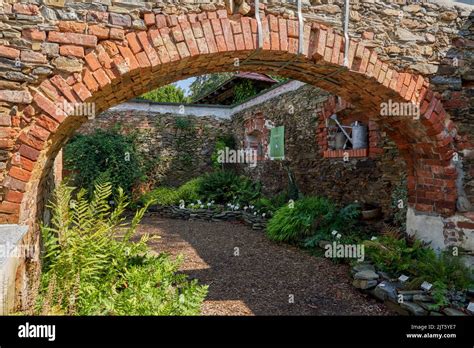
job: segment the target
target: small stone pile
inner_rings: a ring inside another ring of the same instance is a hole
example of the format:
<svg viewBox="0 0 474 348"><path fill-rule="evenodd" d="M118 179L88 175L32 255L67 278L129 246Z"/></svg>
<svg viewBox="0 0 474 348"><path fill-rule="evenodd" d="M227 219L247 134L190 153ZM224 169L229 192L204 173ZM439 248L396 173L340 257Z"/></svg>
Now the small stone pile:
<svg viewBox="0 0 474 348"><path fill-rule="evenodd" d="M399 279L394 279L388 276L385 272L377 271L371 263L365 262L356 264L352 269L353 279L354 277L353 285L357 288L383 302L389 308L402 315L427 316L461 316L474 315L474 289L467 290L467 293L459 292L448 294L450 305L438 310L431 308L435 303L430 284L426 282L422 284L421 289L412 290L406 289L406 280L403 275Z"/></svg>

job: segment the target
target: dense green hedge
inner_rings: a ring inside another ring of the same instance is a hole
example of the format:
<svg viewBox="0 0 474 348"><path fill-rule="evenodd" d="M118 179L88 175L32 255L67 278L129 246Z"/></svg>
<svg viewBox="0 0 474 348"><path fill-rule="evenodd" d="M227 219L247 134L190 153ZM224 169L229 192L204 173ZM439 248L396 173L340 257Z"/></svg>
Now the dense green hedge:
<svg viewBox="0 0 474 348"><path fill-rule="evenodd" d="M127 135L119 134L117 130L97 130L93 134L87 135L77 135L65 146L64 157L66 169L71 171L71 184L77 187L85 188L92 192L94 184L99 177L105 178L112 183L113 187L121 187L129 194L133 186L141 180L145 180L146 164L136 147L134 135Z"/></svg>

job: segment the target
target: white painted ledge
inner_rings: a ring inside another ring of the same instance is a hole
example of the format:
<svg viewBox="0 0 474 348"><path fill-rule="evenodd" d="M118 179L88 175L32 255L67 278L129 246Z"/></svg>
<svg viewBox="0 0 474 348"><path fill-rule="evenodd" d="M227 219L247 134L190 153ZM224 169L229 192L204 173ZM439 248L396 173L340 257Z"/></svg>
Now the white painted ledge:
<svg viewBox="0 0 474 348"><path fill-rule="evenodd" d="M15 297L15 285L16 271L21 261L16 251L18 251L22 240L28 230L28 226L11 224L0 225L0 315L7 315L13 306Z"/></svg>

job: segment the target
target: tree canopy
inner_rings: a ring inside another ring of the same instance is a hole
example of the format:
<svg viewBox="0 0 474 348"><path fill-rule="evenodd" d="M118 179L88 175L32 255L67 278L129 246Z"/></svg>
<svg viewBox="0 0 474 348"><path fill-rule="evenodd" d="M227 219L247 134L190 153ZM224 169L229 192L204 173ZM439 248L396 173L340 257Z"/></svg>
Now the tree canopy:
<svg viewBox="0 0 474 348"><path fill-rule="evenodd" d="M185 96L184 90L176 85L170 84L151 91L144 94L139 98L149 100L155 102L183 103L189 103L189 97Z"/></svg>

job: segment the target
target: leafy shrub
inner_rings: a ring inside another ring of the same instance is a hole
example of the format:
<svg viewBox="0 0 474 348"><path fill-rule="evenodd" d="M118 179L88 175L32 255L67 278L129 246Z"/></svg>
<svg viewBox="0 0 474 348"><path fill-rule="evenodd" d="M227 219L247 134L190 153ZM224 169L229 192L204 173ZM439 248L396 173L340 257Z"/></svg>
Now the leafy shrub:
<svg viewBox="0 0 474 348"><path fill-rule="evenodd" d="M285 205L289 203L289 200L287 192L282 192L272 197L261 197L251 202L255 210L261 213L265 213L270 216L271 216L280 208Z"/></svg>
<svg viewBox="0 0 474 348"><path fill-rule="evenodd" d="M432 296L435 303L430 305L429 306L430 310L437 310L441 307L447 306L449 303L449 301L447 297L448 292L448 288L446 284L441 281L437 281L433 283L433 285Z"/></svg>
<svg viewBox="0 0 474 348"><path fill-rule="evenodd" d="M270 214L270 217L278 208L279 207L275 207L271 199L264 197L262 197L258 199L253 201L252 204L254 206L254 210L261 213Z"/></svg>
<svg viewBox="0 0 474 348"><path fill-rule="evenodd" d="M203 175L199 190L200 197L204 197L209 201L213 200L217 203L223 204L230 202L239 203L241 206L249 203L258 198L261 194L261 184L252 182L249 178L239 175L231 171L217 171Z"/></svg>
<svg viewBox="0 0 474 348"><path fill-rule="evenodd" d="M328 200L322 197L306 197L295 202L293 208L288 205L280 208L268 222L267 227L267 234L269 238L276 241L295 242L299 242L311 235L319 229L328 230L332 219L335 213L335 205Z"/></svg>
<svg viewBox="0 0 474 348"><path fill-rule="evenodd" d="M71 140L65 147L65 168L72 171L71 178L72 185L86 188L91 192L94 188L95 181L100 177L105 175L114 187L122 187L127 193L131 193L132 186L145 178L145 162L140 155L134 142L135 138L133 135L123 135L114 130L108 131L98 130L90 135L78 135Z"/></svg>
<svg viewBox="0 0 474 348"><path fill-rule="evenodd" d="M234 95L233 104L236 104L244 101L251 97L252 97L258 94L258 92L253 82L249 80L244 80L236 85L234 89Z"/></svg>
<svg viewBox="0 0 474 348"><path fill-rule="evenodd" d="M433 310L437 310L441 307L445 306L450 303L447 297L449 290L459 290L463 291L473 285L473 274L471 270L465 266L459 256L454 256L448 251L443 252L438 255L430 248L424 246L420 240L415 240L413 245L409 245L406 239L399 239L389 236L381 236L377 240L365 242L367 256L373 261L377 268L395 276L402 274L407 274L413 276L409 286L417 288L424 280L433 284L433 288L432 292L435 304L431 306Z"/></svg>
<svg viewBox="0 0 474 348"><path fill-rule="evenodd" d="M412 275L416 275L416 267L415 260L427 260L431 258L433 252L431 249L425 248L420 240L415 240L412 246L408 245L406 239L397 239L390 236L380 236L378 239L365 242L366 255L373 261L377 268L390 274L395 275L402 273L408 273Z"/></svg>
<svg viewBox="0 0 474 348"><path fill-rule="evenodd" d="M187 202L195 201L201 198L199 194L199 190L202 183L202 179L203 178L199 177L191 180L182 185L178 188L178 194L179 200L183 199L186 203Z"/></svg>
<svg viewBox="0 0 474 348"><path fill-rule="evenodd" d="M414 268L419 278L424 281L427 281L434 284L437 282L441 282L446 285L448 289L467 289L472 283L472 271L465 266L459 256L454 256L448 251L443 252L438 255L431 249L428 249L421 259L414 259Z"/></svg>
<svg viewBox="0 0 474 348"><path fill-rule="evenodd" d="M363 240L365 236L356 225L357 225L358 219L361 213L361 206L357 203L352 203L338 210L336 209L331 210L327 216L327 224L318 228L312 236L308 237L305 241L304 246L310 248L318 247L320 240L331 240L333 231L337 231L342 236L339 242L342 243L351 244Z"/></svg>
<svg viewBox="0 0 474 348"><path fill-rule="evenodd" d="M86 191L81 189L74 200L72 196L73 188L62 185L56 190L54 202L50 204L52 211L51 226L41 226L45 251L43 261L43 271L36 309L37 314L100 315L190 315L199 314L201 304L207 292L207 287L198 285L195 281L188 282L184 274L176 274L180 262L172 261L167 255L149 256L147 244L149 238L146 234L137 242L130 241L146 209L146 206L137 212L130 223L126 224L122 215L128 203L122 189L118 189L114 209L108 204L113 190L109 183L97 183L90 201L85 198Z"/></svg>
<svg viewBox="0 0 474 348"><path fill-rule="evenodd" d="M198 192L203 178L198 177L189 181L182 185L178 188L168 187L159 187L145 194L140 198L140 202L142 205L148 202L162 206L178 205L181 200L188 202L195 201L199 199L200 197Z"/></svg>
<svg viewBox="0 0 474 348"><path fill-rule="evenodd" d="M180 199L179 194L177 189L172 187L159 187L147 193L141 197L140 201L142 204L149 203L156 204L162 206L178 205Z"/></svg>
<svg viewBox="0 0 474 348"><path fill-rule="evenodd" d="M214 148L214 150L212 154L211 155L211 161L213 168L218 169L222 167L222 163L218 162L219 155L219 151L224 151L227 146L230 149L235 149L236 143L235 144L235 139L232 134L228 134L217 138Z"/></svg>

